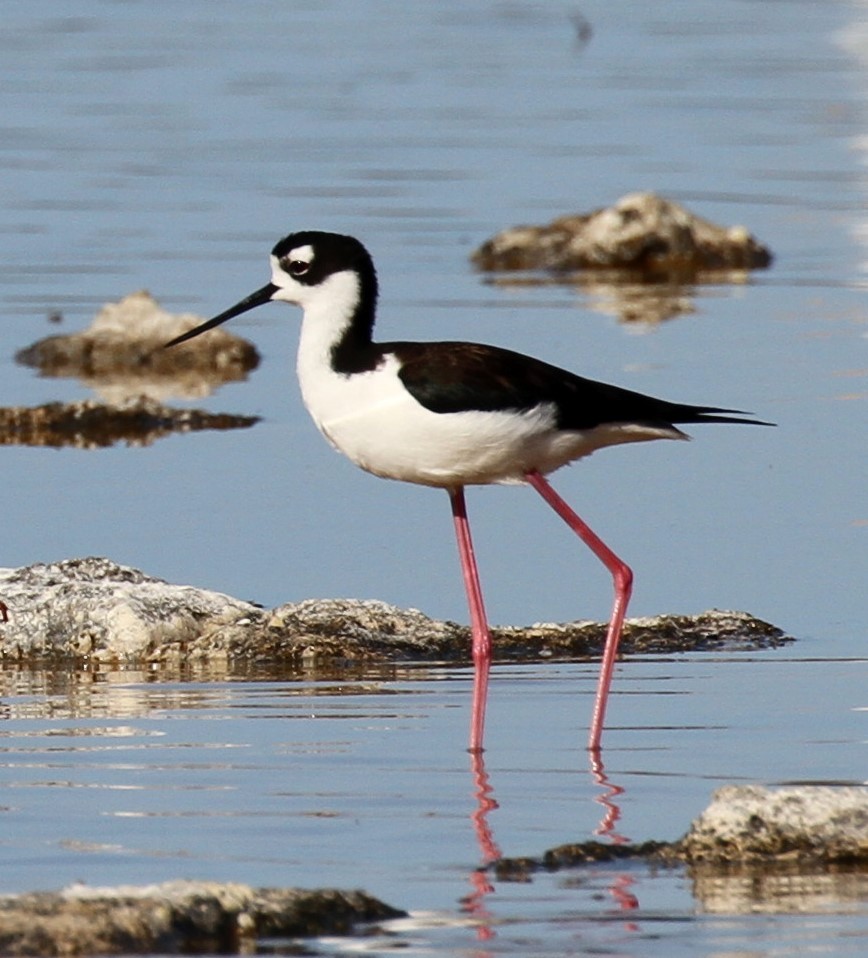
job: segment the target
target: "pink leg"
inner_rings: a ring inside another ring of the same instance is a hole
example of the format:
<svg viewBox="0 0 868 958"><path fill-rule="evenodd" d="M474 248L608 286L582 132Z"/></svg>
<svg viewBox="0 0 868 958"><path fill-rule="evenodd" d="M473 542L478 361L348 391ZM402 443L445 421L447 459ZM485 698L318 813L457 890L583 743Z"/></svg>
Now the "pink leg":
<svg viewBox="0 0 868 958"><path fill-rule="evenodd" d="M463 486L449 491L463 577L470 612L472 643L472 655L475 668L469 749L473 752L482 751L486 699L492 651L491 637L486 617L466 511Z"/></svg>
<svg viewBox="0 0 868 958"><path fill-rule="evenodd" d="M526 479L604 564L613 577L615 592L614 604L605 642L589 736L589 749L593 752L599 751L608 697L624 619L632 590L633 573L629 567L617 556L604 543L554 490L545 478L534 469L526 473Z"/></svg>

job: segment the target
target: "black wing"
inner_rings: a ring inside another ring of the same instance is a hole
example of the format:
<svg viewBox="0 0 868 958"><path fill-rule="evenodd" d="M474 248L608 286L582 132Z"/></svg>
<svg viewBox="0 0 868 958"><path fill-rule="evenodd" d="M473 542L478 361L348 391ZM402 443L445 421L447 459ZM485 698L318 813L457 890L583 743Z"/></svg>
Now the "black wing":
<svg viewBox="0 0 868 958"><path fill-rule="evenodd" d="M384 353L393 353L401 363L399 375L406 388L425 408L438 413L469 411L528 410L544 402L555 405L559 429L583 430L610 423L635 423L664 427L679 423L721 422L772 425L755 419L742 418L748 413L737 410L672 403L615 386L587 379L539 360L503 348L462 342L380 344Z"/></svg>

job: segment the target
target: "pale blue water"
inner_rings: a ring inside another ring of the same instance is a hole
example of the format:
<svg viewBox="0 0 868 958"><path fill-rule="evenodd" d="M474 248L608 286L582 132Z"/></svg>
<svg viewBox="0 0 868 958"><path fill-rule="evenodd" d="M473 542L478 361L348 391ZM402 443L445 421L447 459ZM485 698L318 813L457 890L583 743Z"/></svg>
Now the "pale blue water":
<svg viewBox="0 0 868 958"><path fill-rule="evenodd" d="M798 2L582 3L594 35L584 48L577 42L573 4L555 1L422 4L192 0L182 5L45 0L6 8L0 28L0 310L0 404L30 404L89 395L76 382L40 379L12 362L15 350L57 330L45 317L60 308L66 331L86 325L102 304L145 286L168 308L212 315L266 282L268 249L284 232L309 226L355 233L373 250L381 276L383 338L474 338L533 353L591 376L670 398L746 408L780 423L778 430L698 428L692 445L663 443L609 450L554 477L557 487L636 570L635 614L742 607L798 635L799 645L763 655L630 661L618 671L606 757L608 774L624 788L622 830L633 839L676 837L718 784L733 781L864 781L868 346L865 212L868 42L864 4ZM190 875L275 883L362 885L402 907L455 909L480 854L470 822L474 791L465 753L467 674L417 672L322 698L294 684L148 684L143 676L114 676L76 693L8 688L7 759L0 782L8 836L0 851L5 890ZM466 618L446 496L367 477L328 449L305 416L292 375L298 315L275 304L233 324L257 343L265 362L252 378L203 401L209 408L264 416L249 432L172 437L149 448L78 452L3 447L3 566L98 553L161 576L272 604L314 596L378 597L453 620ZM606 311L605 296L561 287L497 288L472 271L466 257L501 227L601 206L634 189L654 189L719 222L744 224L775 251L775 266L744 285L693 290L695 313L651 329L627 327ZM594 667L581 664L496 669L486 762L499 809L490 819L504 854L529 854L592 834L600 813L582 752ZM518 949L523 934L534 936L533 953L599 946L629 954L786 953L808 939L817 953L862 953L865 911L814 928L809 918L737 919L724 927L701 918L684 882L642 875L639 901L657 916L637 932L611 921L605 879L577 891L563 875L497 888L486 907L516 921L485 948ZM504 624L607 615L611 597L606 576L527 489L488 489L468 494L490 616ZM581 933L567 945L562 918L576 909ZM432 948L480 948L475 939L443 941L431 932Z"/></svg>

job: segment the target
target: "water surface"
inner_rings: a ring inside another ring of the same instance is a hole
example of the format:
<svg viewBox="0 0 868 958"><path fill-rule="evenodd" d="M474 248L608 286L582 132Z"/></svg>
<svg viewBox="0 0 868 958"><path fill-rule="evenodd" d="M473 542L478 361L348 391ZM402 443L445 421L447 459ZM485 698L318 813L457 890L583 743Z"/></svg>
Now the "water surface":
<svg viewBox="0 0 868 958"><path fill-rule="evenodd" d="M89 395L75 380L42 379L12 362L15 351L43 335L85 326L102 303L146 287L168 308L213 315L267 281L267 251L284 232L309 226L358 234L373 251L381 274L383 338L471 338L521 349L591 376L676 400L752 409L779 429L697 428L695 442L614 448L555 476L557 488L636 570L635 614L742 607L796 634L799 645L769 653L631 660L618 669L605 755L607 775L621 789L619 832L635 840L677 837L723 782L862 782L865 772L866 417L868 341L865 283L866 35L862 4L805 0L582 4L593 35L582 43L572 3L481 0L406 7L380 1L311 3L191 1L183 5L47 0L6 10L0 34L3 67L0 223L0 404L34 404ZM470 676L463 669L405 669L382 674L227 681L220 675L177 681L136 673L4 676L2 890L186 876L279 884L361 885L396 905L458 918L485 854L473 821L478 789L464 749ZM62 450L3 448L3 566L92 554L269 605L316 596L376 597L463 622L466 614L445 495L366 477L326 447L301 407L292 371L298 315L277 304L236 321L265 357L254 376L201 402L210 409L264 417L245 433L176 436L144 449ZM685 954L862 954L868 921L858 900L802 915L705 915L683 876L598 868L587 874L538 875L530 885L499 884L481 899L496 935L481 942L475 926L405 932L441 952ZM657 325L619 322L610 290L491 285L469 268L468 253L499 228L604 205L633 189L654 189L721 223L742 223L775 252L775 266L740 283L684 290L685 314ZM498 849L514 856L593 836L604 810L582 748L594 678L592 663L497 667L494 674L485 770L498 807L486 816ZM472 490L468 498L491 619L512 624L608 615L607 577L527 489ZM641 907L626 918L615 890L627 888Z"/></svg>

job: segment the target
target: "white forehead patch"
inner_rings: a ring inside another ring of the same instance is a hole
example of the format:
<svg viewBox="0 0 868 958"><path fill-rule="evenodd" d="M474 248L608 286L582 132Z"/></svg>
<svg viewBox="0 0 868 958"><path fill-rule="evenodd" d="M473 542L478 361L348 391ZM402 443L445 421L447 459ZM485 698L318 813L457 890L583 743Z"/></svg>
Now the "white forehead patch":
<svg viewBox="0 0 868 958"><path fill-rule="evenodd" d="M276 257L272 252L270 256L272 279L274 285L282 287L289 281L294 287L297 281L291 277L285 266L291 261L299 261L310 264L315 258L314 247L308 244L294 248L280 258Z"/></svg>
<svg viewBox="0 0 868 958"><path fill-rule="evenodd" d="M288 259L310 263L314 260L314 248L310 245L305 245L292 249L288 255Z"/></svg>

